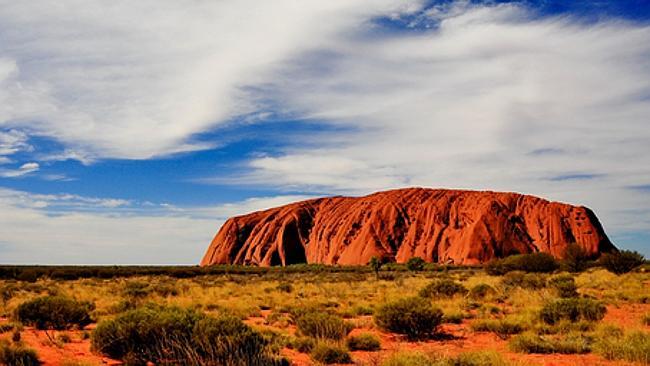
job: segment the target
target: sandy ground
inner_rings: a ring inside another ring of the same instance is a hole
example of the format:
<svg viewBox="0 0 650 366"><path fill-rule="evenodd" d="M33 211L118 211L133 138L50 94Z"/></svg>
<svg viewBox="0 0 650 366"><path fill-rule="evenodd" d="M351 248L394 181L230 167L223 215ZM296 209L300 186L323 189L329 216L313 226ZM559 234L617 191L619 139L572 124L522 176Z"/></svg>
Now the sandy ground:
<svg viewBox="0 0 650 366"><path fill-rule="evenodd" d="M380 364L380 360L391 354L399 351L416 350L443 356L447 355L452 356L463 352L485 350L495 350L511 360L527 365L560 366L579 366L604 365L613 366L634 365L630 363L608 361L595 354L577 355L562 355L558 354L546 355L513 353L508 350L507 341L502 339L491 333L483 332L476 333L469 330L469 323L443 325L442 330L448 336L444 339L421 342L407 342L397 335L380 332L373 328L370 317L362 317L354 320L360 325L350 334L369 333L376 334L382 341L382 350L375 352L351 352L356 365L376 366ZM35 348L44 366L57 366L69 361L81 362L85 365L121 365L119 361L109 359L91 352L89 339L84 337L84 331L48 332L52 339L65 332L69 337L71 342L53 344L45 331L36 330L26 326L21 335L22 340L30 347ZM650 312L650 304L631 304L618 307L610 306L603 322L614 324L628 328L641 328L641 319L644 314ZM283 354L291 359L294 365L299 366L313 365L308 355L285 348ZM245 322L252 325L263 326L269 311L263 311L261 317L251 318ZM10 338L11 332L0 335L0 338ZM86 333L92 330L92 324L85 331ZM288 331L292 333L296 330L292 327ZM7 319L0 319L0 323L8 321ZM650 331L650 327L645 325L645 329Z"/></svg>

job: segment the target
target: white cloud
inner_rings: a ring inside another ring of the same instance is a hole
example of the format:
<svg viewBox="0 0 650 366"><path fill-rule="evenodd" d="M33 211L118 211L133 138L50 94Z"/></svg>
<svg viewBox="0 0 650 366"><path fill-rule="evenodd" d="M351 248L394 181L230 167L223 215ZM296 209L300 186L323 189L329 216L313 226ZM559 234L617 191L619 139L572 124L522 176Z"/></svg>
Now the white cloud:
<svg viewBox="0 0 650 366"><path fill-rule="evenodd" d="M0 243L1 263L82 264L197 264L225 218L294 201L305 197L295 196L263 197L253 198L240 202L207 207L175 207L151 204L134 207L135 202L119 199L85 197L74 195L41 195L0 188L0 230L3 234Z"/></svg>
<svg viewBox="0 0 650 366"><path fill-rule="evenodd" d="M0 123L26 129L31 132L55 138L87 157L140 158L206 148L205 144L194 144L187 139L238 114L257 111L242 88L266 82L273 67L305 50L320 47L342 32L351 32L374 15L400 11L403 0L381 0L368 3L360 0L306 1L285 0L269 2L248 0L242 1L130 1L72 0L42 3L0 0Z"/></svg>
<svg viewBox="0 0 650 366"><path fill-rule="evenodd" d="M295 63L260 94L276 96L273 102L283 105L289 114L354 128L343 138L337 133L332 147L327 135L321 135L321 148L292 146L282 154L255 158L248 164L252 171L234 180L238 184L250 182L285 187L360 193L403 185L518 191L593 207L611 233L639 229L650 233L650 225L637 213L650 205L648 193L630 190L625 187L650 183L650 57L650 26L608 20L592 24L577 22L568 17L533 19L524 8L514 5L492 6L456 6L450 14L436 13L440 29L369 38L343 37L320 52L337 56L311 59L316 64Z"/></svg>
<svg viewBox="0 0 650 366"><path fill-rule="evenodd" d="M23 132L15 130L9 130L7 131L0 131L0 164L10 163L12 160L7 156L23 151L30 151L34 148L27 143L29 137ZM2 80L2 62L0 59L0 80Z"/></svg>
<svg viewBox="0 0 650 366"><path fill-rule="evenodd" d="M35 172L39 170L40 166L39 164L34 162L25 163L16 169L0 169L0 177L7 178L16 178L24 176Z"/></svg>

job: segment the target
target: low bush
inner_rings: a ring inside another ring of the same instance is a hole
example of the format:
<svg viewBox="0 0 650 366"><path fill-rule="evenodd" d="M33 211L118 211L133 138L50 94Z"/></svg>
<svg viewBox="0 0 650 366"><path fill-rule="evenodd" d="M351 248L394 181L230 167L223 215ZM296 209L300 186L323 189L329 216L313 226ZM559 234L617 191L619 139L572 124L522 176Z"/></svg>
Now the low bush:
<svg viewBox="0 0 650 366"><path fill-rule="evenodd" d="M591 340L581 335L570 335L562 337L547 337L528 333L514 336L509 343L509 346L514 352L548 354L554 353L569 354L581 354L591 352Z"/></svg>
<svg viewBox="0 0 650 366"><path fill-rule="evenodd" d="M545 253L532 253L528 254L514 255L492 261L486 265L486 271L491 275L503 275L512 271L518 271L540 273L549 273L559 269L559 264L552 255Z"/></svg>
<svg viewBox="0 0 650 366"><path fill-rule="evenodd" d="M559 297L564 298L569 298L578 297L577 286L573 277L569 275L561 275L551 279L548 284L556 290Z"/></svg>
<svg viewBox="0 0 650 366"><path fill-rule="evenodd" d="M355 351L359 350L362 351L376 351L381 349L381 344L380 340L377 336L368 333L364 333L356 336L352 336L347 339L347 345L350 350Z"/></svg>
<svg viewBox="0 0 650 366"><path fill-rule="evenodd" d="M156 294L162 297L177 296L178 296L180 292L178 288L173 284L169 283L158 283L152 287L152 291Z"/></svg>
<svg viewBox="0 0 650 366"><path fill-rule="evenodd" d="M496 293L496 290L491 286L487 284L482 283L476 285L469 290L469 296L473 299L478 300L483 299Z"/></svg>
<svg viewBox="0 0 650 366"><path fill-rule="evenodd" d="M316 342L313 338L309 337L296 337L287 344L288 348L294 349L299 352L304 353L310 353L315 346Z"/></svg>
<svg viewBox="0 0 650 366"><path fill-rule="evenodd" d="M27 301L19 305L16 311L16 316L18 320L24 324L34 326L38 329L50 329L59 330L70 329L74 327L82 328L91 323L90 311L95 307L91 303L85 302L80 302L69 298L58 296L44 296Z"/></svg>
<svg viewBox="0 0 650 366"><path fill-rule="evenodd" d="M635 331L624 334L619 328L618 331L601 332L598 337L594 346L594 350L608 360L623 360L631 362L638 362L644 364L650 363L650 333L641 331Z"/></svg>
<svg viewBox="0 0 650 366"><path fill-rule="evenodd" d="M315 346L311 352L311 357L316 361L326 364L345 364L352 363L351 357L347 350L339 345L321 342Z"/></svg>
<svg viewBox="0 0 650 366"><path fill-rule="evenodd" d="M454 357L443 357L429 356L421 352L400 352L392 355L381 364L383 366L505 366L509 364L500 354L494 351L480 351L478 352L468 352L462 353Z"/></svg>
<svg viewBox="0 0 650 366"><path fill-rule="evenodd" d="M128 281L125 285L123 291L123 295L130 298L143 298L149 295L152 291L148 283L141 281Z"/></svg>
<svg viewBox="0 0 650 366"><path fill-rule="evenodd" d="M371 315L374 313L374 309L372 307L360 305L355 305L350 309L350 313L355 316L366 316Z"/></svg>
<svg viewBox="0 0 650 366"><path fill-rule="evenodd" d="M452 313L447 313L443 315L443 318L442 323L457 324L461 324L464 319L466 318L466 314L459 312L454 312Z"/></svg>
<svg viewBox="0 0 650 366"><path fill-rule="evenodd" d="M544 305L540 312L541 319L546 323L551 325L561 320L567 320L573 322L581 320L590 321L598 321L602 319L606 312L606 307L600 302L585 298L571 298L569 299L561 299L550 302Z"/></svg>
<svg viewBox="0 0 650 366"><path fill-rule="evenodd" d="M436 366L433 359L425 354L421 352L406 352L404 351L393 354L386 359L381 363L381 366Z"/></svg>
<svg viewBox="0 0 650 366"><path fill-rule="evenodd" d="M524 325L511 320L484 319L475 321L471 324L472 331L482 332L490 332L494 333L500 337L504 339L511 335L518 334L525 330Z"/></svg>
<svg viewBox="0 0 650 366"><path fill-rule="evenodd" d="M448 298L457 295L464 295L469 291L461 284L449 279L444 279L435 281L429 284L425 287L420 290L419 295L422 297L429 298L444 297Z"/></svg>
<svg viewBox="0 0 650 366"><path fill-rule="evenodd" d="M30 348L24 347L25 346L12 345L8 342L4 341L0 341L0 365L13 366L33 366L40 365L36 351Z"/></svg>
<svg viewBox="0 0 650 366"><path fill-rule="evenodd" d="M421 271L423 270L426 263L423 258L417 257L412 257L407 260L406 264L406 268L411 271Z"/></svg>
<svg viewBox="0 0 650 366"><path fill-rule="evenodd" d="M580 272L588 268L591 264L590 257L583 247L576 243L573 243L568 245L564 252L563 257L561 264L562 268L570 272Z"/></svg>
<svg viewBox="0 0 650 366"><path fill-rule="evenodd" d="M169 307L159 307L149 306L126 312L113 319L102 321L93 332L91 339L92 347L95 351L124 361L128 364L140 365L148 363L200 364L255 365L273 365L281 362L272 356L267 348L268 342L262 335L245 324L238 318L224 314L216 318L210 317L192 310Z"/></svg>
<svg viewBox="0 0 650 366"><path fill-rule="evenodd" d="M420 297L413 297L402 299L382 305L375 313L374 318L376 324L382 329L396 333L406 335L410 340L429 337L437 332L437 328L442 323L443 314L441 310L432 306L430 302Z"/></svg>
<svg viewBox="0 0 650 366"><path fill-rule="evenodd" d="M537 290L546 287L546 279L544 275L533 273L525 273L521 271L513 271L505 274L501 280L501 285L507 288L518 287L522 288L527 289Z"/></svg>
<svg viewBox="0 0 650 366"><path fill-rule="evenodd" d="M509 364L500 354L495 351L481 351L477 352L470 352L462 353L455 357L442 362L442 366L505 366Z"/></svg>
<svg viewBox="0 0 650 366"><path fill-rule="evenodd" d="M595 327L595 323L592 321L583 320L577 321L561 320L551 325L541 322L543 323L536 324L535 329L538 334L562 334L574 332L588 332L593 331Z"/></svg>
<svg viewBox="0 0 650 366"><path fill-rule="evenodd" d="M339 340L344 338L353 328L351 324L338 316L322 312L310 311L301 315L296 318L296 325L299 333L304 336L314 337L318 339L324 339Z"/></svg>
<svg viewBox="0 0 650 366"><path fill-rule="evenodd" d="M276 287L277 291L286 293L290 293L293 291L293 287L290 283L284 282L281 283L277 285L279 286Z"/></svg>
<svg viewBox="0 0 650 366"><path fill-rule="evenodd" d="M616 253L607 253L602 256L599 261L599 264L611 272L617 274L621 274L629 272L645 263L645 259L643 255L635 251L624 250Z"/></svg>

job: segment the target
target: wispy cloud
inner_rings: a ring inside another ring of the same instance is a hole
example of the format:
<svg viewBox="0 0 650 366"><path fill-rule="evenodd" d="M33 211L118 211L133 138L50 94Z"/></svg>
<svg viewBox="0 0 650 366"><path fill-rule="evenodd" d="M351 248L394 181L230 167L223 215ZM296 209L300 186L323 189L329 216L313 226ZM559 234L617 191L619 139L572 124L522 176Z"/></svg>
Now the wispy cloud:
<svg viewBox="0 0 650 366"><path fill-rule="evenodd" d="M120 199L87 197L75 195L41 195L0 188L0 230L3 234L0 263L85 264L193 264L197 263L215 233L226 218L306 198L302 196L259 197L221 205L192 207L179 207L165 204L143 203Z"/></svg>
<svg viewBox="0 0 650 366"><path fill-rule="evenodd" d="M568 174L562 174L558 175L548 178L548 180L555 181L581 180L587 180L599 178L604 176L603 174L589 173L572 173Z"/></svg>
<svg viewBox="0 0 650 366"><path fill-rule="evenodd" d="M0 177L7 178L17 178L22 177L31 173L34 173L40 169L40 165L35 162L32 162L23 164L16 169L0 169Z"/></svg>
<svg viewBox="0 0 650 366"><path fill-rule="evenodd" d="M0 130L0 164L10 163L12 161L8 156L12 155L18 152L25 151L30 151L34 149L28 142L28 137L26 133L16 130L5 130L7 131ZM1 69L0 71L0 81L2 78ZM0 68L2 67L2 63L0 59Z"/></svg>
<svg viewBox="0 0 650 366"><path fill-rule="evenodd" d="M207 148L191 142L191 136L241 114L257 111L257 105L247 97L244 87L267 82L275 66L307 50L324 46L342 32L351 32L370 18L386 13L408 11L403 5L410 2L403 0L383 0L368 2L359 0L301 1L282 0L271 2L248 0L233 2L163 2L151 0L137 1L67 0L61 3L40 3L0 1L0 34L0 123L8 123L63 142L86 157L142 158Z"/></svg>

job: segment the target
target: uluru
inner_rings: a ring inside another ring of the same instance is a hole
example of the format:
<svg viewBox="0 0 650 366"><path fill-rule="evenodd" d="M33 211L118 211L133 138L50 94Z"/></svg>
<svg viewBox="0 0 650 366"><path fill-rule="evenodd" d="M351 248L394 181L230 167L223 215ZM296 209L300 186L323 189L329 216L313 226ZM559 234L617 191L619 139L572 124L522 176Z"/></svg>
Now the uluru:
<svg viewBox="0 0 650 366"><path fill-rule="evenodd" d="M307 200L231 218L224 223L210 244L200 265L231 264L265 266L313 263L333 265L364 265L373 257L400 263L419 256L428 262L458 264L477 264L514 254L542 252L561 258L569 244L576 243L590 256L595 257L602 253L616 250L594 213L587 207L549 201L535 196L506 192L477 191L418 188L407 188L380 192L361 197L336 196Z"/></svg>

